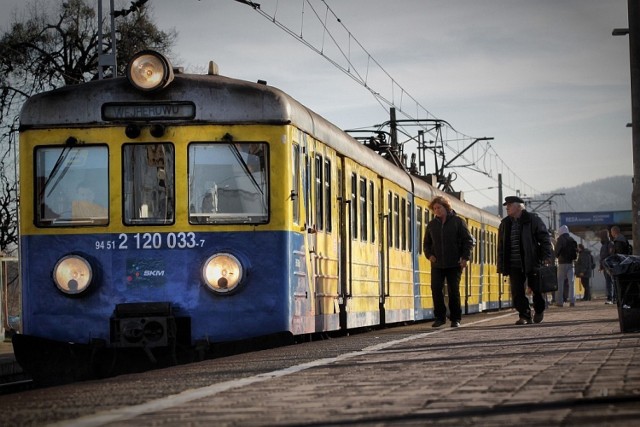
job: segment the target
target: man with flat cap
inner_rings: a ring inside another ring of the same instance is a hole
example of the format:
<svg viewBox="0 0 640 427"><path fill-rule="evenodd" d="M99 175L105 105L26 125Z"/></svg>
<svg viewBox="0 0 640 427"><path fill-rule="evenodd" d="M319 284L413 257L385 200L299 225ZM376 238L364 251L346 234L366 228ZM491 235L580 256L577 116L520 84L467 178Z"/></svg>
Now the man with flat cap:
<svg viewBox="0 0 640 427"><path fill-rule="evenodd" d="M543 264L550 265L553 260L552 246L549 232L542 220L534 213L526 211L524 202L519 196L507 196L503 204L506 208L507 216L501 221L498 238L498 273L509 276L514 306L520 315L516 325L539 323L543 320L546 302L542 294L537 290L532 289L535 314L532 316L531 309L525 291L525 280L530 288L535 281L538 269Z"/></svg>

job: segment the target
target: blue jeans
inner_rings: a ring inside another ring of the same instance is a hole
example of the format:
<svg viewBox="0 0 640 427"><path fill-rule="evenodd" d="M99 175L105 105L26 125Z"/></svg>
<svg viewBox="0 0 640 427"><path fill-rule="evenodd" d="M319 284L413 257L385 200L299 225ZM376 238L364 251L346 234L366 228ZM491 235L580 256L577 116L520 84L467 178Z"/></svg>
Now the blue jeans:
<svg viewBox="0 0 640 427"><path fill-rule="evenodd" d="M575 278L573 262L569 264L558 264L558 273L557 277L558 283L558 289L556 297L556 301L558 304L562 304L564 300L564 282L566 278L569 286L569 292L568 299L571 304L575 304Z"/></svg>
<svg viewBox="0 0 640 427"><path fill-rule="evenodd" d="M611 301L615 301L616 297L616 290L611 276L607 271L603 270L602 272L604 276L606 285L606 294L607 300Z"/></svg>

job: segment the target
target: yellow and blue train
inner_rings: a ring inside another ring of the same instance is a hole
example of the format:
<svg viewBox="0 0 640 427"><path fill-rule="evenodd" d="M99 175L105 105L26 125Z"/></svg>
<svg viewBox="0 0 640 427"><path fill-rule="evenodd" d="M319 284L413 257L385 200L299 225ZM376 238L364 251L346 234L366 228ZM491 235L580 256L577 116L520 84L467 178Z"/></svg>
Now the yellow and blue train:
<svg viewBox="0 0 640 427"><path fill-rule="evenodd" d="M430 200L443 192L385 159L280 90L259 81L254 83L221 76L212 62L207 75L184 74L157 52L143 51L131 59L125 76L65 87L34 96L25 103L20 116L21 259L23 333L13 339L17 359L35 367L55 347L65 346L55 360L95 354L95 349L143 349L152 360L155 349L185 347L281 334L300 336L433 318L429 264L422 252L422 238L431 215L427 207ZM460 285L465 314L510 306L510 291L496 271L496 248L499 217L455 199L452 207L465 219L477 243ZM88 351L75 350L70 346L87 346Z"/></svg>

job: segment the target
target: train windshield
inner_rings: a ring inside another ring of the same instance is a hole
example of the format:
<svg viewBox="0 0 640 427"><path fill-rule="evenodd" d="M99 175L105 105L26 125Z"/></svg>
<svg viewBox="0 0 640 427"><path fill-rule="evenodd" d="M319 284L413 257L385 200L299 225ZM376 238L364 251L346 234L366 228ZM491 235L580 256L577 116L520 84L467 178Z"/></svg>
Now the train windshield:
<svg viewBox="0 0 640 427"><path fill-rule="evenodd" d="M108 223L108 148L104 146L87 146L77 147L66 146L62 147L38 147L35 152L36 164L36 225L41 226L103 225Z"/></svg>
<svg viewBox="0 0 640 427"><path fill-rule="evenodd" d="M212 142L210 143L194 143L189 146L189 200L190 222L195 224L208 223L266 223L268 219L268 202L267 143L246 143L240 142L228 143Z"/></svg>
<svg viewBox="0 0 640 427"><path fill-rule="evenodd" d="M124 223L128 225L152 225L173 224L175 216L174 196L175 182L174 166L175 158L173 144L142 143L144 144L127 144L123 146L123 185Z"/></svg>

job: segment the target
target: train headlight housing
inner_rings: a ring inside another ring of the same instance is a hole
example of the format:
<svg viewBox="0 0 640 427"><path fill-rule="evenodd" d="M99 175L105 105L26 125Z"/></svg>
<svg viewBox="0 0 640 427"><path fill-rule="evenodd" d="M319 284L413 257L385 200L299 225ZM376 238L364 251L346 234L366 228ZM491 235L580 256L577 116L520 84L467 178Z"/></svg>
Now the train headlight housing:
<svg viewBox="0 0 640 427"><path fill-rule="evenodd" d="M234 291L243 279L244 270L238 258L228 253L220 253L214 255L207 259L202 268L202 277L205 284L213 291L220 294L225 294Z"/></svg>
<svg viewBox="0 0 640 427"><path fill-rule="evenodd" d="M85 259L78 255L68 255L58 260L53 271L53 279L59 290L68 295L75 295L83 292L90 286L93 276L93 272L90 263Z"/></svg>
<svg viewBox="0 0 640 427"><path fill-rule="evenodd" d="M146 50L138 53L132 58L127 66L127 77L131 84L140 90L147 91L152 91L166 87L173 79L173 69L167 58L161 54L154 51Z"/></svg>

